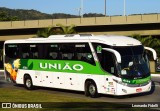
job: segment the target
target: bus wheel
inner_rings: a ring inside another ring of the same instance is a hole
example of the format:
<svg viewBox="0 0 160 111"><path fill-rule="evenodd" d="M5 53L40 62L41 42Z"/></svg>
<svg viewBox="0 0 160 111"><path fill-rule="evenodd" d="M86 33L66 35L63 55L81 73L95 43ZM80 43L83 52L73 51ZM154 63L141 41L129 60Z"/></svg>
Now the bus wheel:
<svg viewBox="0 0 160 111"><path fill-rule="evenodd" d="M96 84L92 81L88 81L86 82L85 95L87 96L91 96L89 97L94 98L98 97L98 94Z"/></svg>
<svg viewBox="0 0 160 111"><path fill-rule="evenodd" d="M25 76L24 84L25 86L28 90L32 90L33 88L32 80L30 76Z"/></svg>

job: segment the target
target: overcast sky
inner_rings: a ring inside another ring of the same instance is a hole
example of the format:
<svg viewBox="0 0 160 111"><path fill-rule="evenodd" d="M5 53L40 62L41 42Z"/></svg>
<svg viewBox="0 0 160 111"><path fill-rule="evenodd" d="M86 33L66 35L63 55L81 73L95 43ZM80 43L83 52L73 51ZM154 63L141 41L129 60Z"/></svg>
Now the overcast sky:
<svg viewBox="0 0 160 111"><path fill-rule="evenodd" d="M51 14L54 13L64 13L78 15L78 10L76 9L80 8L80 4L82 0L0 0L0 7L5 7L13 9L34 9L42 12ZM160 0L126 0L126 15L135 14L154 13L160 13ZM104 0L83 0L84 4L84 13L100 13L104 14ZM107 15L111 16L112 15L123 15L123 9L124 0L106 0L107 1Z"/></svg>

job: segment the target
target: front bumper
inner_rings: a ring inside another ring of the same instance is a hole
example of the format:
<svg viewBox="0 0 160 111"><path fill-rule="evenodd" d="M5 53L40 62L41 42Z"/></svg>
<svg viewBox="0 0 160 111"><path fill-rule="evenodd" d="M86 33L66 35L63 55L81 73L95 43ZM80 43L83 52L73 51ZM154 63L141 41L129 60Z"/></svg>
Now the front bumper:
<svg viewBox="0 0 160 111"><path fill-rule="evenodd" d="M151 89L151 83L152 85L151 80L149 83L144 86L135 87L131 87L120 84L117 83L115 95L125 95L136 94L140 93L149 92Z"/></svg>

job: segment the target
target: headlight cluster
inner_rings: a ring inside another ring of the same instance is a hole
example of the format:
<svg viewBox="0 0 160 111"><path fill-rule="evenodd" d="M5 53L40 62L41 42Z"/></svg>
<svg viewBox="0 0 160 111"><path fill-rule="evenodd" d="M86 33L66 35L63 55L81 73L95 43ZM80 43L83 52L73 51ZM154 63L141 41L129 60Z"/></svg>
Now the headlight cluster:
<svg viewBox="0 0 160 111"><path fill-rule="evenodd" d="M115 81L115 82L125 86L127 86L127 83L125 83L121 81L119 81L115 79L112 80Z"/></svg>
<svg viewBox="0 0 160 111"><path fill-rule="evenodd" d="M149 85L148 84L152 81L150 80L142 84L131 84L125 83L121 81L114 79L112 80L119 84L130 87L137 87Z"/></svg>

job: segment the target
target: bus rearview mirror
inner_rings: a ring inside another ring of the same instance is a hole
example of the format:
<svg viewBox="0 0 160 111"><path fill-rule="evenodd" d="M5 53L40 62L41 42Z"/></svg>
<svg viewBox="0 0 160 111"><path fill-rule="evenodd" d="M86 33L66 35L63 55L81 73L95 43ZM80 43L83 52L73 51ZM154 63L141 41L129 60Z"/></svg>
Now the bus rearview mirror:
<svg viewBox="0 0 160 111"><path fill-rule="evenodd" d="M110 52L114 54L116 58L118 63L121 63L121 56L119 52L113 49L107 48L103 48L103 50Z"/></svg>

